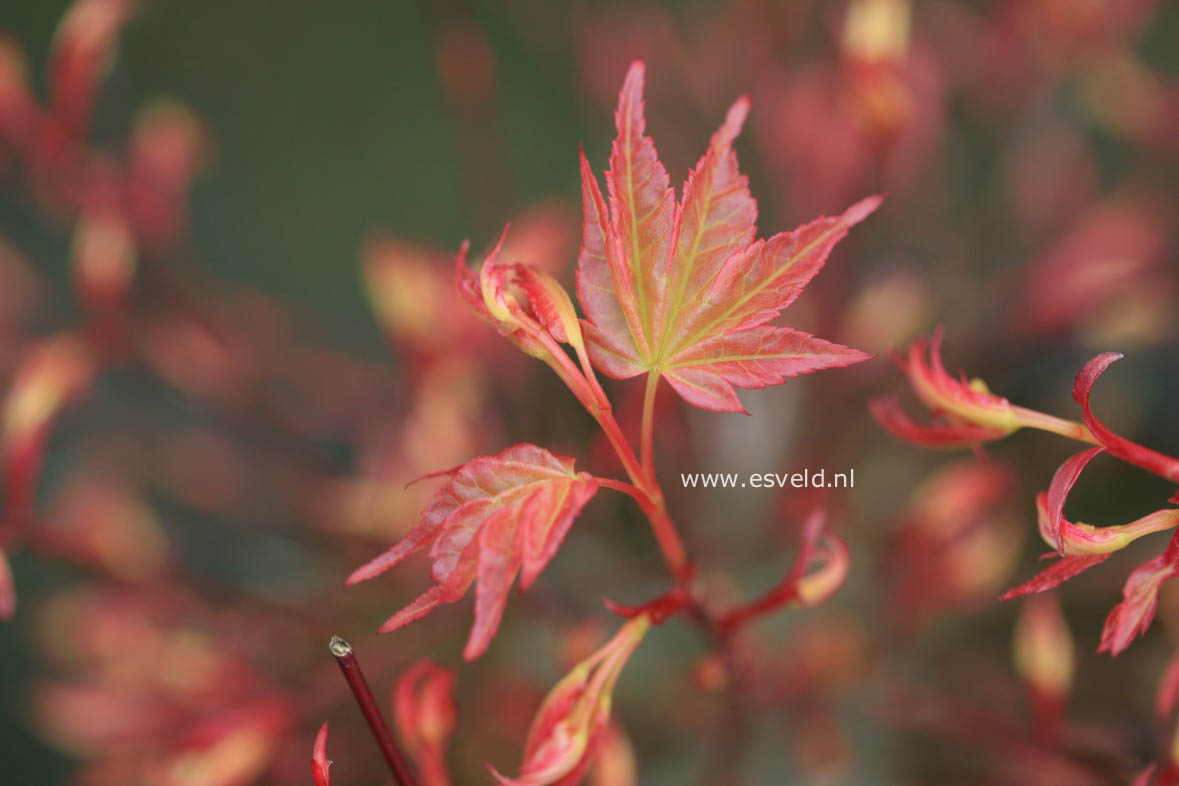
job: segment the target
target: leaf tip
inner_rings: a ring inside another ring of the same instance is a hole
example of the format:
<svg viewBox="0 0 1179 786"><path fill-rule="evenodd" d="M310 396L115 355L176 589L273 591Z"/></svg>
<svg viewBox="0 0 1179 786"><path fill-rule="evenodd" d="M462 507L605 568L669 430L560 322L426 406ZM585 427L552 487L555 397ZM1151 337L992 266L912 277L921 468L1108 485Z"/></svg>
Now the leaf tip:
<svg viewBox="0 0 1179 786"><path fill-rule="evenodd" d="M313 776L316 786L330 786L329 770L332 762L326 758L326 747L328 728L328 723L324 721L317 734L313 748L312 762Z"/></svg>
<svg viewBox="0 0 1179 786"><path fill-rule="evenodd" d="M885 195L878 194L864 198L847 209L843 215L844 222L849 226L858 224L878 209L885 199Z"/></svg>
<svg viewBox="0 0 1179 786"><path fill-rule="evenodd" d="M752 105L751 97L747 94L743 94L731 105L727 112L723 127L723 131L727 143L731 143L740 133L751 109Z"/></svg>
<svg viewBox="0 0 1179 786"><path fill-rule="evenodd" d="M641 92L645 78L645 61L640 58L636 58L629 64L623 85L623 92L637 88Z"/></svg>
<svg viewBox="0 0 1179 786"><path fill-rule="evenodd" d="M1088 361L1078 374L1074 382L1073 395L1075 400L1085 408L1093 386L1098 378L1115 362L1123 358L1124 354L1117 352L1107 352L1098 355Z"/></svg>
<svg viewBox="0 0 1179 786"><path fill-rule="evenodd" d="M370 560L351 572L344 581L344 587L354 587L359 583L372 579L384 572L374 564L377 560Z"/></svg>

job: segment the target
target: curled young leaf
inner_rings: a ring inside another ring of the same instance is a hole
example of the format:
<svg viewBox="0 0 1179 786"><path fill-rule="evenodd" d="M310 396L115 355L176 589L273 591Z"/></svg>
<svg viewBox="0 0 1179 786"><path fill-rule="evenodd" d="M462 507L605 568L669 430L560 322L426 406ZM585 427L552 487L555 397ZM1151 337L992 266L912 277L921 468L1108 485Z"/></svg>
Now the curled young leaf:
<svg viewBox="0 0 1179 786"><path fill-rule="evenodd" d="M573 459L560 457L534 445L520 443L494 456L477 458L457 468L422 514L418 523L400 543L355 571L347 580L348 586L375 577L429 545L436 585L389 619L380 630L387 633L425 615L440 604L457 602L477 579L475 621L463 655L470 660L483 653L499 625L509 590L518 571L521 575L521 586L526 589L553 557L576 516L597 491L598 483L590 474L573 471Z"/></svg>
<svg viewBox="0 0 1179 786"><path fill-rule="evenodd" d="M1093 414L1090 404L1091 391L1096 381L1112 363L1122 358L1122 354L1110 352L1095 357L1086 364L1076 378L1073 391L1074 398L1082 406L1084 423L1096 439L1111 455L1179 484L1179 460L1131 441L1115 433Z"/></svg>
<svg viewBox="0 0 1179 786"><path fill-rule="evenodd" d="M804 607L813 607L830 598L843 584L846 579L850 564L849 553L843 541L824 529L826 518L825 511L819 510L812 513L803 525L798 552L785 576L772 588L750 603L737 607L719 619L721 629L733 630L754 618L771 612L795 602Z"/></svg>
<svg viewBox="0 0 1179 786"><path fill-rule="evenodd" d="M803 373L853 364L869 358L865 353L769 323L793 302L823 265L836 243L880 204L881 197L866 198L840 216L821 219L766 241L754 241L757 210L731 148L749 110L748 98L738 99L687 181L679 205L645 127L643 101L644 65L635 61L626 76L615 117L617 130L607 174L609 209L588 164L582 156L583 242L578 266L577 292L586 316L585 331L590 357L597 368L618 379L648 373L666 379L687 402L718 411L744 411L734 389L766 387Z"/></svg>
<svg viewBox="0 0 1179 786"><path fill-rule="evenodd" d="M1057 521L1058 533L1061 545L1060 554L1068 555L1109 554L1124 548L1135 540L1145 535L1174 528L1179 525L1179 509L1170 508L1156 511L1127 524L1113 526L1097 527L1081 522L1071 522L1061 516ZM1051 545L1056 545L1048 528L1051 519L1047 494L1040 493L1036 500L1039 527L1042 538Z"/></svg>
<svg viewBox="0 0 1179 786"><path fill-rule="evenodd" d="M530 309L538 322L558 341L579 348L584 348L580 324L570 296L555 278L532 266L515 263L510 269L512 280L526 295Z"/></svg>
<svg viewBox="0 0 1179 786"><path fill-rule="evenodd" d="M897 359L908 378L914 393L931 411L964 423L991 430L999 436L1004 436L1018 429L1021 424L1015 409L1006 398L992 394L981 379L967 380L964 375L957 379L948 374L943 364L941 353L942 332L939 328L930 339L918 338L910 346L905 359Z"/></svg>
<svg viewBox="0 0 1179 786"><path fill-rule="evenodd" d="M623 669L651 626L651 620L645 615L640 615L625 623L608 642L580 663L555 685L546 697L535 715L526 739L523 765L517 778L506 778L489 765L490 772L501 786L574 786L579 783L595 757L598 745L609 721L614 687Z"/></svg>
<svg viewBox="0 0 1179 786"><path fill-rule="evenodd" d="M874 418L886 431L907 442L929 448L956 448L975 445L1004 437L1008 432L1004 429L991 428L963 422L948 422L921 423L914 420L903 410L896 396L882 396L869 401L869 409Z"/></svg>
<svg viewBox="0 0 1179 786"><path fill-rule="evenodd" d="M884 428L900 438L919 444L936 447L959 447L1002 438L1021 428L1031 427L1087 441L1092 439L1082 424L1011 404L1007 399L991 393L984 382L977 378L969 380L963 375L956 379L947 373L941 358L942 331L938 329L930 339L919 338L912 343L905 355L893 357L905 374L914 393L938 420L928 426L911 421L893 398L878 399L870 403L871 412Z"/></svg>
<svg viewBox="0 0 1179 786"><path fill-rule="evenodd" d="M544 358L549 352L513 311L509 301L508 282L496 272L499 266L498 259L509 229L505 227L504 231L477 271L469 268L465 260L470 245L464 242L456 258L455 281L460 294L467 302L476 315L493 326L526 353L535 357Z"/></svg>
<svg viewBox="0 0 1179 786"><path fill-rule="evenodd" d="M1102 448L1092 448L1069 458L1058 468L1051 481L1040 520L1042 534L1047 542L1062 554L1066 553L1062 535L1063 507L1068 495L1085 466L1097 455L1102 452Z"/></svg>
<svg viewBox="0 0 1179 786"><path fill-rule="evenodd" d="M795 591L800 605L808 608L821 604L835 594L846 580L850 565L849 553L846 545L841 539L830 533L824 533L810 556L811 563L819 565L817 569L806 573L798 578Z"/></svg>
<svg viewBox="0 0 1179 786"><path fill-rule="evenodd" d="M458 289L478 316L490 323L526 353L542 360L552 367L584 402L595 396L595 387L584 378L583 372L588 373L588 359L580 325L571 298L556 279L534 266L500 261L499 257L508 232L506 227L497 244L482 263L477 274L465 265L467 245L463 246L458 257L456 273ZM574 348L583 364L583 370L575 370L557 343L566 343Z"/></svg>

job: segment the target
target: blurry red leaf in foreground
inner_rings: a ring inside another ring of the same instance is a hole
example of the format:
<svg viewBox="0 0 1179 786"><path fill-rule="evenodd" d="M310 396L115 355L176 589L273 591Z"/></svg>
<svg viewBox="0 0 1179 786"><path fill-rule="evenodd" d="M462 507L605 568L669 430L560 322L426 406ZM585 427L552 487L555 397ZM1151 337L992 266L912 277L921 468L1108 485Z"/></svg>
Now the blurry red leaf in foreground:
<svg viewBox="0 0 1179 786"><path fill-rule="evenodd" d="M325 721L320 728L314 744L312 760L312 770L315 786L331 786L329 771L331 763L326 757L326 746L328 725Z"/></svg>
<svg viewBox="0 0 1179 786"><path fill-rule="evenodd" d="M78 337L67 334L43 340L27 351L16 371L3 411L2 445L4 468L5 506L4 519L8 527L22 527L31 514L36 476L52 421L66 405L81 394L89 383L93 372L92 359L87 345Z"/></svg>
<svg viewBox="0 0 1179 786"><path fill-rule="evenodd" d="M54 119L62 126L63 131L79 137L88 123L92 103L104 70L109 64L117 34L129 16L132 4L124 0L82 0L73 4L61 22L55 37L50 70L50 88Z"/></svg>
<svg viewBox="0 0 1179 786"><path fill-rule="evenodd" d="M206 718L185 730L161 758L150 766L144 782L168 786L243 786L256 782L269 766L285 735L289 730L293 708L285 699L263 700L239 709Z"/></svg>
<svg viewBox="0 0 1179 786"><path fill-rule="evenodd" d="M1168 719L1179 701L1179 655L1173 656L1160 680L1156 697L1156 716L1161 720Z"/></svg>
<svg viewBox="0 0 1179 786"><path fill-rule="evenodd" d="M15 611L16 600L10 567L5 552L0 548L0 619L10 619Z"/></svg>
<svg viewBox="0 0 1179 786"><path fill-rule="evenodd" d="M494 456L477 458L457 468L422 514L418 524L400 543L357 570L348 579L349 586L377 576L429 544L435 585L391 618L380 629L387 633L427 614L439 604L457 602L477 578L475 620L463 656L471 660L483 653L498 627L509 590L518 570L521 574L521 586L527 588L553 556L577 514L599 488L596 480L590 475L573 471L573 459L559 457L533 444L518 444Z"/></svg>
<svg viewBox="0 0 1179 786"><path fill-rule="evenodd" d="M1024 604L1017 619L1013 643L1016 666L1020 675L1040 698L1059 700L1068 693L1073 680L1075 655L1073 640L1057 600L1050 594L1031 597Z"/></svg>
<svg viewBox="0 0 1179 786"><path fill-rule="evenodd" d="M846 366L867 359L867 354L787 328L770 325L820 270L838 240L879 206L881 197L866 198L838 217L819 219L794 231L755 241L757 209L731 147L750 109L747 97L736 101L685 185L679 205L645 126L643 101L644 65L636 61L630 68L620 94L616 115L617 135L606 174L610 212L587 162L582 158L583 242L578 264L577 293L587 317L586 334L593 363L610 377L629 378L646 372L666 379L685 400L704 408L722 411L744 411L733 387L758 388L781 383L787 378L826 368Z"/></svg>
<svg viewBox="0 0 1179 786"><path fill-rule="evenodd" d="M416 663L399 676L394 689L394 718L398 734L408 753L415 761L422 786L450 786L450 778L445 756L445 746L456 724L456 708L453 693L454 673L427 659Z"/></svg>

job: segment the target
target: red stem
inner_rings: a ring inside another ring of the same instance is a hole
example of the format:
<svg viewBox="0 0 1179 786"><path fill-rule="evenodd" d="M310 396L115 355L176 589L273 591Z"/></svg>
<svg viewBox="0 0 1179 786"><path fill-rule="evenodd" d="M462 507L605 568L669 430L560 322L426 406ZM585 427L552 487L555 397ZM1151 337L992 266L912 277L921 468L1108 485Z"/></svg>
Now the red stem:
<svg viewBox="0 0 1179 786"><path fill-rule="evenodd" d="M341 671L351 690L387 764L398 786L419 786L384 720L358 662L349 643L337 636L333 636L329 644L329 648L336 659Z"/></svg>
<svg viewBox="0 0 1179 786"><path fill-rule="evenodd" d="M630 483L610 478L595 476L595 480L603 487L611 489L626 494L636 500L640 506L650 505L650 501L646 495L642 490Z"/></svg>
<svg viewBox="0 0 1179 786"><path fill-rule="evenodd" d="M742 626L750 620L781 608L797 598L796 582L781 582L765 594L750 603L738 607L723 615L716 623L721 631L727 633Z"/></svg>
<svg viewBox="0 0 1179 786"><path fill-rule="evenodd" d="M647 376L642 415L641 430L641 454L642 467L648 479L654 484L655 482L653 448L654 412L655 402L660 376L658 372L650 372Z"/></svg>

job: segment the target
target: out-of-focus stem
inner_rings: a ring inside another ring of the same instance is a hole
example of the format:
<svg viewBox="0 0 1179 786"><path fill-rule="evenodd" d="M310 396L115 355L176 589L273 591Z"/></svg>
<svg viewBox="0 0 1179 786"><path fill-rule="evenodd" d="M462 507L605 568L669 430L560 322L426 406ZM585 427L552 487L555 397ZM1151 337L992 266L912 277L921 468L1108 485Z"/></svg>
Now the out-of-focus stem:
<svg viewBox="0 0 1179 786"><path fill-rule="evenodd" d="M352 692L387 764L398 786L418 786L417 782L383 718L366 679L350 645L343 639L338 636L333 636L329 643L329 648Z"/></svg>

